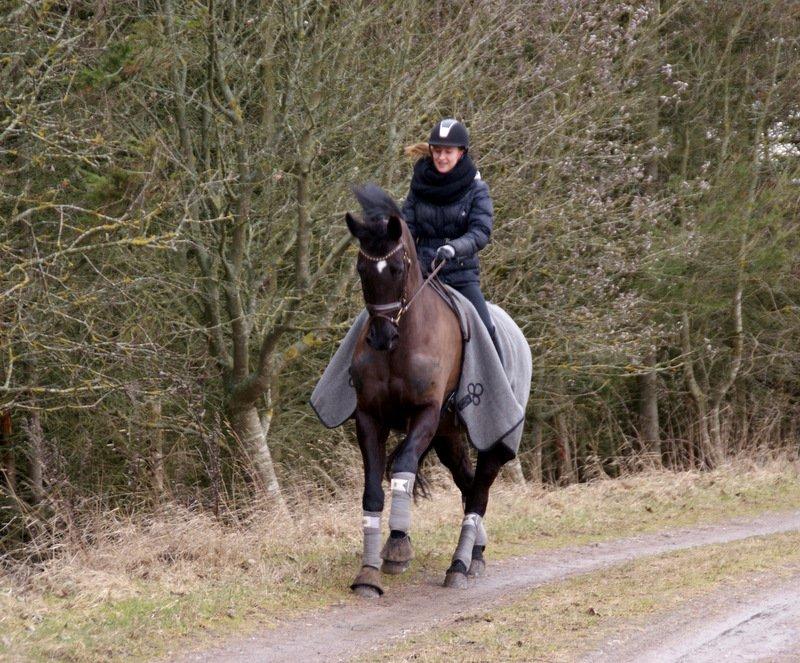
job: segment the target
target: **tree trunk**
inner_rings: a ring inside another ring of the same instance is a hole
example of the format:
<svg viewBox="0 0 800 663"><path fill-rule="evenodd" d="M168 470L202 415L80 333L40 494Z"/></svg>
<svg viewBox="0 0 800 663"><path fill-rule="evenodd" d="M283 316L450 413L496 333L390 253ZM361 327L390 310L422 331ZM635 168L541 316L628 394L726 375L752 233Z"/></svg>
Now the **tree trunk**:
<svg viewBox="0 0 800 663"><path fill-rule="evenodd" d="M727 377L719 383L712 396L711 403L709 425L714 457L717 464L721 463L724 459L727 451L725 443L722 438L720 415L722 404L728 392L735 383L742 365L743 344L742 298L744 277L743 268L746 252L746 235L742 234L740 239L739 262L739 269L732 309L733 327L734 325L730 363Z"/></svg>
<svg viewBox="0 0 800 663"><path fill-rule="evenodd" d="M532 452L531 476L530 480L537 485L541 485L543 481L543 462L542 458L543 452L543 442L542 423L538 417L534 417L531 426Z"/></svg>
<svg viewBox="0 0 800 663"><path fill-rule="evenodd" d="M0 415L0 473L3 483L11 494L16 493L16 468L14 450L12 439L12 422L10 412L2 412Z"/></svg>
<svg viewBox="0 0 800 663"><path fill-rule="evenodd" d="M163 501L165 493L164 455L163 438L163 433L161 425L162 408L161 401L157 399L150 399L147 404L147 421L146 426L148 433L152 488L154 496L157 502Z"/></svg>
<svg viewBox="0 0 800 663"><path fill-rule="evenodd" d="M696 402L698 414L698 429L700 436L700 463L708 469L713 469L719 464L719 459L715 451L713 440L709 424L709 413L707 408L705 402Z"/></svg>
<svg viewBox="0 0 800 663"><path fill-rule="evenodd" d="M219 517L220 510L220 506L222 499L222 478L219 440L220 440L222 428L218 414L216 415L212 432L209 434L205 428L201 428L201 435L205 445L208 458L208 472L210 480L213 500L214 517Z"/></svg>
<svg viewBox="0 0 800 663"><path fill-rule="evenodd" d="M725 446L722 437L720 414L720 406L716 403L710 410L708 417L708 424L710 443L709 449L713 462L713 467L716 467L724 461L726 454Z"/></svg>
<svg viewBox="0 0 800 663"><path fill-rule="evenodd" d="M648 349L642 362L646 370L638 379L639 401L639 440L645 466L662 467L658 401L656 362L655 349ZM651 34L651 38L646 50L651 70L650 75L650 109L647 122L647 134L656 145L661 134L660 117L661 74L659 70L662 60L660 41L660 31L656 28ZM658 150L653 150L652 154L647 158L645 167L647 175L643 185L644 192L651 196L657 196L660 190L660 174ZM660 2L654 5L654 15L652 19L656 24L660 22L661 11Z"/></svg>
<svg viewBox="0 0 800 663"><path fill-rule="evenodd" d="M262 426L255 406L248 406L231 414L231 422L234 432L244 447L250 454L257 478L269 500L275 502L281 510L287 510L282 495L264 430Z"/></svg>
<svg viewBox="0 0 800 663"><path fill-rule="evenodd" d="M296 192L297 200L297 233L295 257L295 277L298 290L304 292L308 289L310 281L309 255L311 234L311 223L309 211L309 166L303 162L297 174ZM305 147L305 135L303 152L309 151L310 147ZM307 135L310 144L310 130Z"/></svg>
<svg viewBox="0 0 800 663"><path fill-rule="evenodd" d="M41 424L40 413L34 409L31 413L25 425L28 447L29 471L29 483L34 504L39 504L45 497L44 489L43 477L44 471L44 436Z"/></svg>
<svg viewBox="0 0 800 663"><path fill-rule="evenodd" d="M719 459L715 453L709 428L708 398L699 385L695 376L694 371L690 334L690 324L688 312L684 311L682 315L681 328L681 342L684 359L684 378L697 411L697 423L700 436L700 453L702 462L710 469L716 466Z"/></svg>
<svg viewBox="0 0 800 663"><path fill-rule="evenodd" d="M563 411L555 415L555 424L556 444L558 459L558 480L559 484L564 485L575 483L576 479L572 450L569 438L569 434Z"/></svg>
<svg viewBox="0 0 800 663"><path fill-rule="evenodd" d="M658 403L657 378L654 353L650 352L645 359L646 372L639 377L639 436L644 459L646 464L655 467L661 467L661 448Z"/></svg>

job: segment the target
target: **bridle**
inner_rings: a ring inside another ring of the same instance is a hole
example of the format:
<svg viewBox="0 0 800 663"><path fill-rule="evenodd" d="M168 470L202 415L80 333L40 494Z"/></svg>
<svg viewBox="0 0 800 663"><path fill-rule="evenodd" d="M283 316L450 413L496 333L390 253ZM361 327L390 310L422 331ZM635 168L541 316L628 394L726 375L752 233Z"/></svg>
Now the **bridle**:
<svg viewBox="0 0 800 663"><path fill-rule="evenodd" d="M372 304L366 301L366 308L370 318L384 318L397 327L401 318L405 313L422 290L438 273L444 265L444 261L439 263L409 299L407 297L407 286L409 270L412 263L402 239L395 248L385 255L380 257L371 256L359 248L359 252L366 260L376 263L386 260L402 249L405 268L403 278L402 296L400 300L384 304ZM396 312L392 317L391 312Z"/></svg>

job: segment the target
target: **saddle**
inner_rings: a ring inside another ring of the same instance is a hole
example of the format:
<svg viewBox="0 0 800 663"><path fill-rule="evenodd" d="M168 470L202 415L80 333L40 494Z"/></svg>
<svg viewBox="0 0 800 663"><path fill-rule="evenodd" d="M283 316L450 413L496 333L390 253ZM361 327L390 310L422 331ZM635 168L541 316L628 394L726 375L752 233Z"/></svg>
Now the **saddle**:
<svg viewBox="0 0 800 663"><path fill-rule="evenodd" d="M530 390L532 368L531 351L525 336L516 324L500 307L487 302L507 366L500 363L493 341L473 306L463 295L438 282L433 288L457 315L464 338L470 342L464 344L460 381L456 391L446 402L465 426L470 442L479 451L485 451L500 442L515 456L518 450L522 435L522 425ZM350 370L355 349L369 318L367 311L363 309L336 351L311 396L311 405L322 423L329 428L339 426L352 417L357 405L357 395L351 379Z"/></svg>

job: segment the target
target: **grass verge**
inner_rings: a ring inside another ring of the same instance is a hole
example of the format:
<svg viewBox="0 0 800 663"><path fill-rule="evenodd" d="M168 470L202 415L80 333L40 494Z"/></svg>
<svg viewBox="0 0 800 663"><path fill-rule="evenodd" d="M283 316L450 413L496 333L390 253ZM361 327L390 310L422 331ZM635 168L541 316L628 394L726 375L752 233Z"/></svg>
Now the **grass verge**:
<svg viewBox="0 0 800 663"><path fill-rule="evenodd" d="M79 545L37 569L17 568L0 580L0 659L19 661L61 660L73 661L146 660L191 646L198 647L218 637L252 630L324 605L351 600L347 588L357 569L360 550L360 496L355 489L333 502L310 501L293 509L292 517L262 514L234 525L224 525L209 516L174 509L147 520L114 520L106 513L91 533L92 545ZM653 473L550 490L501 484L493 491L487 519L490 559L674 527L713 522L769 510L800 508L800 469L795 463L779 462L759 467L740 463L709 473ZM421 573L445 570L458 536L460 498L439 475L434 500L421 502L414 510L415 562L408 576L386 579L387 589L411 582Z"/></svg>

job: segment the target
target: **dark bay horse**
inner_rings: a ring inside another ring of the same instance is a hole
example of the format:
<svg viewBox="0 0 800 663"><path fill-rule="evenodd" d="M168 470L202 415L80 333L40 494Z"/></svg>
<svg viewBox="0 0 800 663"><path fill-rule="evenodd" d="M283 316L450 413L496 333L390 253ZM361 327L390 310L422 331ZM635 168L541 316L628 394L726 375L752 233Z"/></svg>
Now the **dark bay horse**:
<svg viewBox="0 0 800 663"><path fill-rule="evenodd" d="M409 534L412 496L420 461L431 447L451 473L462 495L465 513L458 545L443 583L449 587L466 587L468 575L477 576L484 570L483 552L487 541L482 521L487 507L489 489L503 464L511 459L511 453L501 443L479 454L473 468L463 430L451 416L442 416L443 405L458 384L463 348L459 322L446 303L424 281L413 239L394 200L376 185L367 185L354 191L363 211L363 221L346 214L347 226L360 245L357 265L369 319L356 347L350 371L357 398L355 417L357 436L363 459L365 478L363 497L364 549L361 569L351 587L362 596L381 596L380 571L396 574L405 570L413 556ZM387 469L386 442L391 429L405 432L405 437L388 460L392 498L389 521L390 535L381 551L380 546L380 525L384 502L382 479Z"/></svg>

